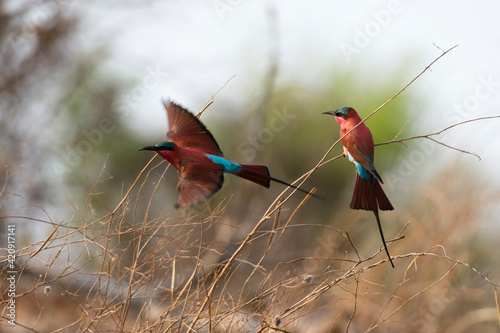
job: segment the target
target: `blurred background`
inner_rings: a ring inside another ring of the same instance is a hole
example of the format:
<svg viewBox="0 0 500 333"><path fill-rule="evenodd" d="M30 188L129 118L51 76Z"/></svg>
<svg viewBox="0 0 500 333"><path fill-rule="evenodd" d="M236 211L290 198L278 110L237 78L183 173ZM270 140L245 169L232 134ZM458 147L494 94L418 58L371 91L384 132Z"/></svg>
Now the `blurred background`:
<svg viewBox="0 0 500 333"><path fill-rule="evenodd" d="M183 330L181 323L147 326L165 320L164 313L178 314L177 295L185 301L182 313L196 314L213 268L227 260L284 188L274 183L269 190L227 175L223 189L207 202L182 211L175 210L177 173L157 158L141 173L153 155L137 149L166 140L167 121L161 100L170 98L196 114L214 97L201 119L213 133L226 157L239 163L268 165L274 177L292 182L315 166L339 136L339 124L321 112L352 105L363 118L394 95L444 51L458 44L401 94L366 122L377 143L390 141L404 128L400 138L433 133L466 120L500 115L500 26L497 17L500 5L494 2L368 1L363 2L220 0L198 1L87 1L0 1L0 154L2 171L0 175L0 245L6 250L7 225L15 225L18 268L17 331ZM304 196L296 194L262 226L218 291L217 313L232 313L233 322L216 324L242 331L271 330L267 325L297 332L377 331L384 332L497 332L499 326L493 285L500 282L500 270L497 256L500 232L499 119L488 119L460 125L432 138L472 154L462 152L422 139L376 147L376 165L396 211L380 213L387 240L405 236L389 246L397 269L383 262L383 252L353 268L358 256L366 259L378 252L381 240L372 214L348 209L354 183L354 167L346 158L336 160L318 169L302 187L316 189L326 202L310 199L293 215ZM328 290L290 315L292 306L317 289L330 285ZM147 282L127 276L131 271L155 272ZM118 296L112 297L94 284L104 278ZM7 303L5 273L2 279L2 308ZM187 279L198 292L179 292ZM270 300L260 294L268 287L274 291ZM54 310L61 314L53 321L44 318ZM339 144L328 157L335 157L343 151ZM0 327L11 329L3 312ZM122 294L133 286L142 286L134 294ZM230 303L224 293L235 296ZM7 252L2 250L3 268Z"/></svg>

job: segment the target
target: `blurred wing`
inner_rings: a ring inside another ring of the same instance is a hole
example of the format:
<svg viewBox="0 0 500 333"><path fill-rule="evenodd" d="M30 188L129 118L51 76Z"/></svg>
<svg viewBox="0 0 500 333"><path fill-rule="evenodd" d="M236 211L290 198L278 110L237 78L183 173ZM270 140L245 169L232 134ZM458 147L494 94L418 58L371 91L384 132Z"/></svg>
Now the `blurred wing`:
<svg viewBox="0 0 500 333"><path fill-rule="evenodd" d="M183 207L198 203L214 195L222 186L224 180L223 169L219 166L215 164L211 165L190 163L186 166L181 168L181 175L177 187L179 194L179 199L178 206Z"/></svg>
<svg viewBox="0 0 500 333"><path fill-rule="evenodd" d="M167 112L169 126L169 130L167 134L167 139L184 148L189 148L198 150L204 153L219 156L223 155L217 143L212 135L208 130L195 116L185 109L171 101L163 101Z"/></svg>

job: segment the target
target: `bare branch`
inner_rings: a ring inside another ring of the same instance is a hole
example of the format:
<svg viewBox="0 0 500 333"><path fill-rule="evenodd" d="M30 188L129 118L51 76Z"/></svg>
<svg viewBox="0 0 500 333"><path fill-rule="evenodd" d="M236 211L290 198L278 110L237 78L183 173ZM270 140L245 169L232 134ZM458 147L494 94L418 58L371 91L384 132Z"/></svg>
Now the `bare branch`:
<svg viewBox="0 0 500 333"><path fill-rule="evenodd" d="M212 96L202 109L196 116L198 118L200 118L202 114L208 107L214 103L215 96L236 76L237 75L234 75L228 79Z"/></svg>
<svg viewBox="0 0 500 333"><path fill-rule="evenodd" d="M460 122L449 126L439 131L433 133L422 135L415 136L401 139L394 139L390 141L375 144L375 146L386 145L394 143L402 143L406 141L424 138L424 139L428 139L446 147L457 151L475 156L480 160L482 160L480 156L474 153L457 148L446 144L431 137L439 135L446 131L447 131L453 128L467 123L484 120L495 119L500 118L500 114L496 116L480 117ZM396 137L400 135L398 134Z"/></svg>

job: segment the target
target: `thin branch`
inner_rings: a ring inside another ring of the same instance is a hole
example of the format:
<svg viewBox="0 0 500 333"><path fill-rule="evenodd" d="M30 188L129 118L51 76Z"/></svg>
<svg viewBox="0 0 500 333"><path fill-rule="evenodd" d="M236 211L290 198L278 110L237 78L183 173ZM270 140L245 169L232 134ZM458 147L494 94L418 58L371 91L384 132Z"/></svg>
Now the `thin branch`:
<svg viewBox="0 0 500 333"><path fill-rule="evenodd" d="M435 59L426 67L415 77L406 85L384 103L361 120L361 122L354 126L347 132L336 141L334 143L327 151L317 164L317 165L310 170L299 178L300 179L304 177L303 181L296 187L300 187L317 169L331 161L338 158L338 157L323 163L326 158L337 144L352 131L363 123L372 116L398 96L429 69L435 63L445 55L457 47L459 45L455 45L442 53L442 54Z"/></svg>
<svg viewBox="0 0 500 333"><path fill-rule="evenodd" d="M354 296L354 308L352 313L347 324L346 329L346 333L350 332L349 331L349 328L355 315L357 308L358 295L359 281L359 277L358 279L355 275L354 278L356 282L356 286Z"/></svg>
<svg viewBox="0 0 500 333"><path fill-rule="evenodd" d="M52 237L56 232L63 222L62 220L56 227L55 227L49 235L38 249L32 253L30 255L27 260L31 259L41 251L44 249L45 245L49 242Z"/></svg>
<svg viewBox="0 0 500 333"><path fill-rule="evenodd" d="M347 135L358 126L362 123L363 123L369 118L397 97L422 75L428 70L432 67L431 66L448 53L457 47L459 46L457 45L454 46L445 51L439 56L434 60L423 70L405 86L392 97L376 109L373 111L367 116L357 125L344 135L345 136Z"/></svg>
<svg viewBox="0 0 500 333"><path fill-rule="evenodd" d="M406 141L424 138L424 139L428 139L446 147L457 151L475 156L480 160L482 160L480 156L474 153L457 148L446 144L431 137L439 135L446 131L458 126L468 123L483 120L495 119L500 118L500 114L495 116L480 117L460 122L449 126L439 131L433 133L422 135L415 136L401 139L393 139L393 140L375 144L375 146L386 145L394 143L402 143Z"/></svg>
<svg viewBox="0 0 500 333"><path fill-rule="evenodd" d="M437 61L459 45L457 45L444 52L433 61L404 87L388 100L367 116L359 123L337 140L327 151L317 164L309 171L298 179L303 179L297 187L283 200L280 199L289 188L285 189L273 202L266 211L260 220L250 232L245 239L233 253L229 260L224 264L221 270L214 279L210 288L190 326L190 329L193 330L202 313L207 305L218 283L228 271L230 267L244 247L248 244L262 224L272 216L280 207L286 203L297 190L301 186L305 183L312 174L321 166L327 164L322 162L324 162L329 154L340 141L352 131L376 113L383 107L393 100L398 96L433 65ZM311 297L315 298L313 294L307 296L307 298ZM325 291L329 289L328 286ZM335 157L333 160L339 157Z"/></svg>
<svg viewBox="0 0 500 333"><path fill-rule="evenodd" d="M363 262L362 261L362 260L357 249L354 244L347 230L346 229L345 234L349 241L356 254L358 258L359 263Z"/></svg>
<svg viewBox="0 0 500 333"><path fill-rule="evenodd" d="M472 155L477 157L480 162L481 158L479 155L478 155L474 153L461 149L448 145L442 142L432 138L428 137L428 139L443 146L463 153Z"/></svg>
<svg viewBox="0 0 500 333"><path fill-rule="evenodd" d="M455 268L458 264L459 263L455 263L443 276L431 284L427 287L421 290L409 298L379 323L371 327L365 332L370 332L377 328L385 322L394 315L400 310L407 304L417 297L424 293L436 285L447 277Z"/></svg>
<svg viewBox="0 0 500 333"><path fill-rule="evenodd" d="M495 288L495 299L497 311L499 323L500 326L500 304L499 300L498 291L496 287Z"/></svg>
<svg viewBox="0 0 500 333"><path fill-rule="evenodd" d="M397 134L393 139L394 140L396 140L408 125L409 123L409 121L406 122L406 123Z"/></svg>
<svg viewBox="0 0 500 333"><path fill-rule="evenodd" d="M233 79L236 75L234 75L228 79L212 96L202 109L196 116L198 118L200 118L202 114L210 105L214 103L214 99L217 94Z"/></svg>

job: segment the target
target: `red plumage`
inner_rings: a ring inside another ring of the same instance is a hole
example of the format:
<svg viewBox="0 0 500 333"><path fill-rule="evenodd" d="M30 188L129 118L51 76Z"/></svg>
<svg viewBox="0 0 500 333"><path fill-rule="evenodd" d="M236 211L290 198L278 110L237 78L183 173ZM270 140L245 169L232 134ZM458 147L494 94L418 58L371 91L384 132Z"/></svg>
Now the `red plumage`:
<svg viewBox="0 0 500 333"><path fill-rule="evenodd" d="M201 121L187 110L182 107L181 106L170 101L164 101L164 105L166 109L169 126L169 130L167 133L167 139L172 142L181 147L200 151L204 154L223 156L223 154L213 136Z"/></svg>
<svg viewBox="0 0 500 333"><path fill-rule="evenodd" d="M214 138L207 128L189 111L170 101L165 101L164 105L167 113L169 128L167 135L168 142L164 142L155 146L144 147L140 150L152 150L171 163L180 173L178 184L179 198L176 207L185 207L202 201L210 197L220 190L223 184L225 171L269 188L271 180L279 182L288 186L295 187L287 183L271 177L267 166L255 165L240 165L223 159L223 154ZM309 192L299 189L305 193Z"/></svg>
<svg viewBox="0 0 500 333"><path fill-rule="evenodd" d="M179 192L179 198L176 207L183 207L198 203L212 196L219 191L223 184L224 178L224 172L223 167L210 161L207 157L196 149L184 148L174 144L174 151L159 151L158 154L170 162L176 169L180 171L180 176L177 185L177 189Z"/></svg>
<svg viewBox="0 0 500 333"><path fill-rule="evenodd" d="M296 189L304 193L309 194L319 199L323 199L322 197L312 194L307 191L290 184L281 180L275 178L271 176L267 167L268 166L256 165L241 165L242 169L237 173L233 173L240 177L251 181L268 188L270 187L270 181L278 182L282 184Z"/></svg>
<svg viewBox="0 0 500 333"><path fill-rule="evenodd" d="M257 165L241 165L241 170L237 173L233 173L240 177L251 181L268 188L270 187L270 183L271 177L267 166Z"/></svg>
<svg viewBox="0 0 500 333"><path fill-rule="evenodd" d="M183 207L198 203L210 197L219 191L222 186L224 179L224 168L212 162L205 156L206 154L222 156L223 154L213 136L204 125L192 114L181 106L170 101L165 101L164 104L167 114L169 127L167 134L167 139L175 144L173 150L169 150L157 151L157 153L172 164L180 173L177 189L179 192L179 199L176 207Z"/></svg>
<svg viewBox="0 0 500 333"><path fill-rule="evenodd" d="M361 178L359 174L356 174L355 185L353 194L350 206L353 209L359 209L372 211L376 212L378 208L385 211L394 209L391 203L384 192L377 178L367 179Z"/></svg>
<svg viewBox="0 0 500 333"><path fill-rule="evenodd" d="M356 176L353 194L350 205L351 209L358 209L372 211L375 215L382 241L387 255L393 268L394 266L391 257L388 251L379 216L379 209L384 210L393 210L394 208L384 192L380 184L382 180L375 168L374 163L374 144L372 134L354 109L349 107L344 107L334 111L329 111L325 113L334 115L341 127L340 132L341 140L343 147L344 155L349 157L356 165Z"/></svg>

